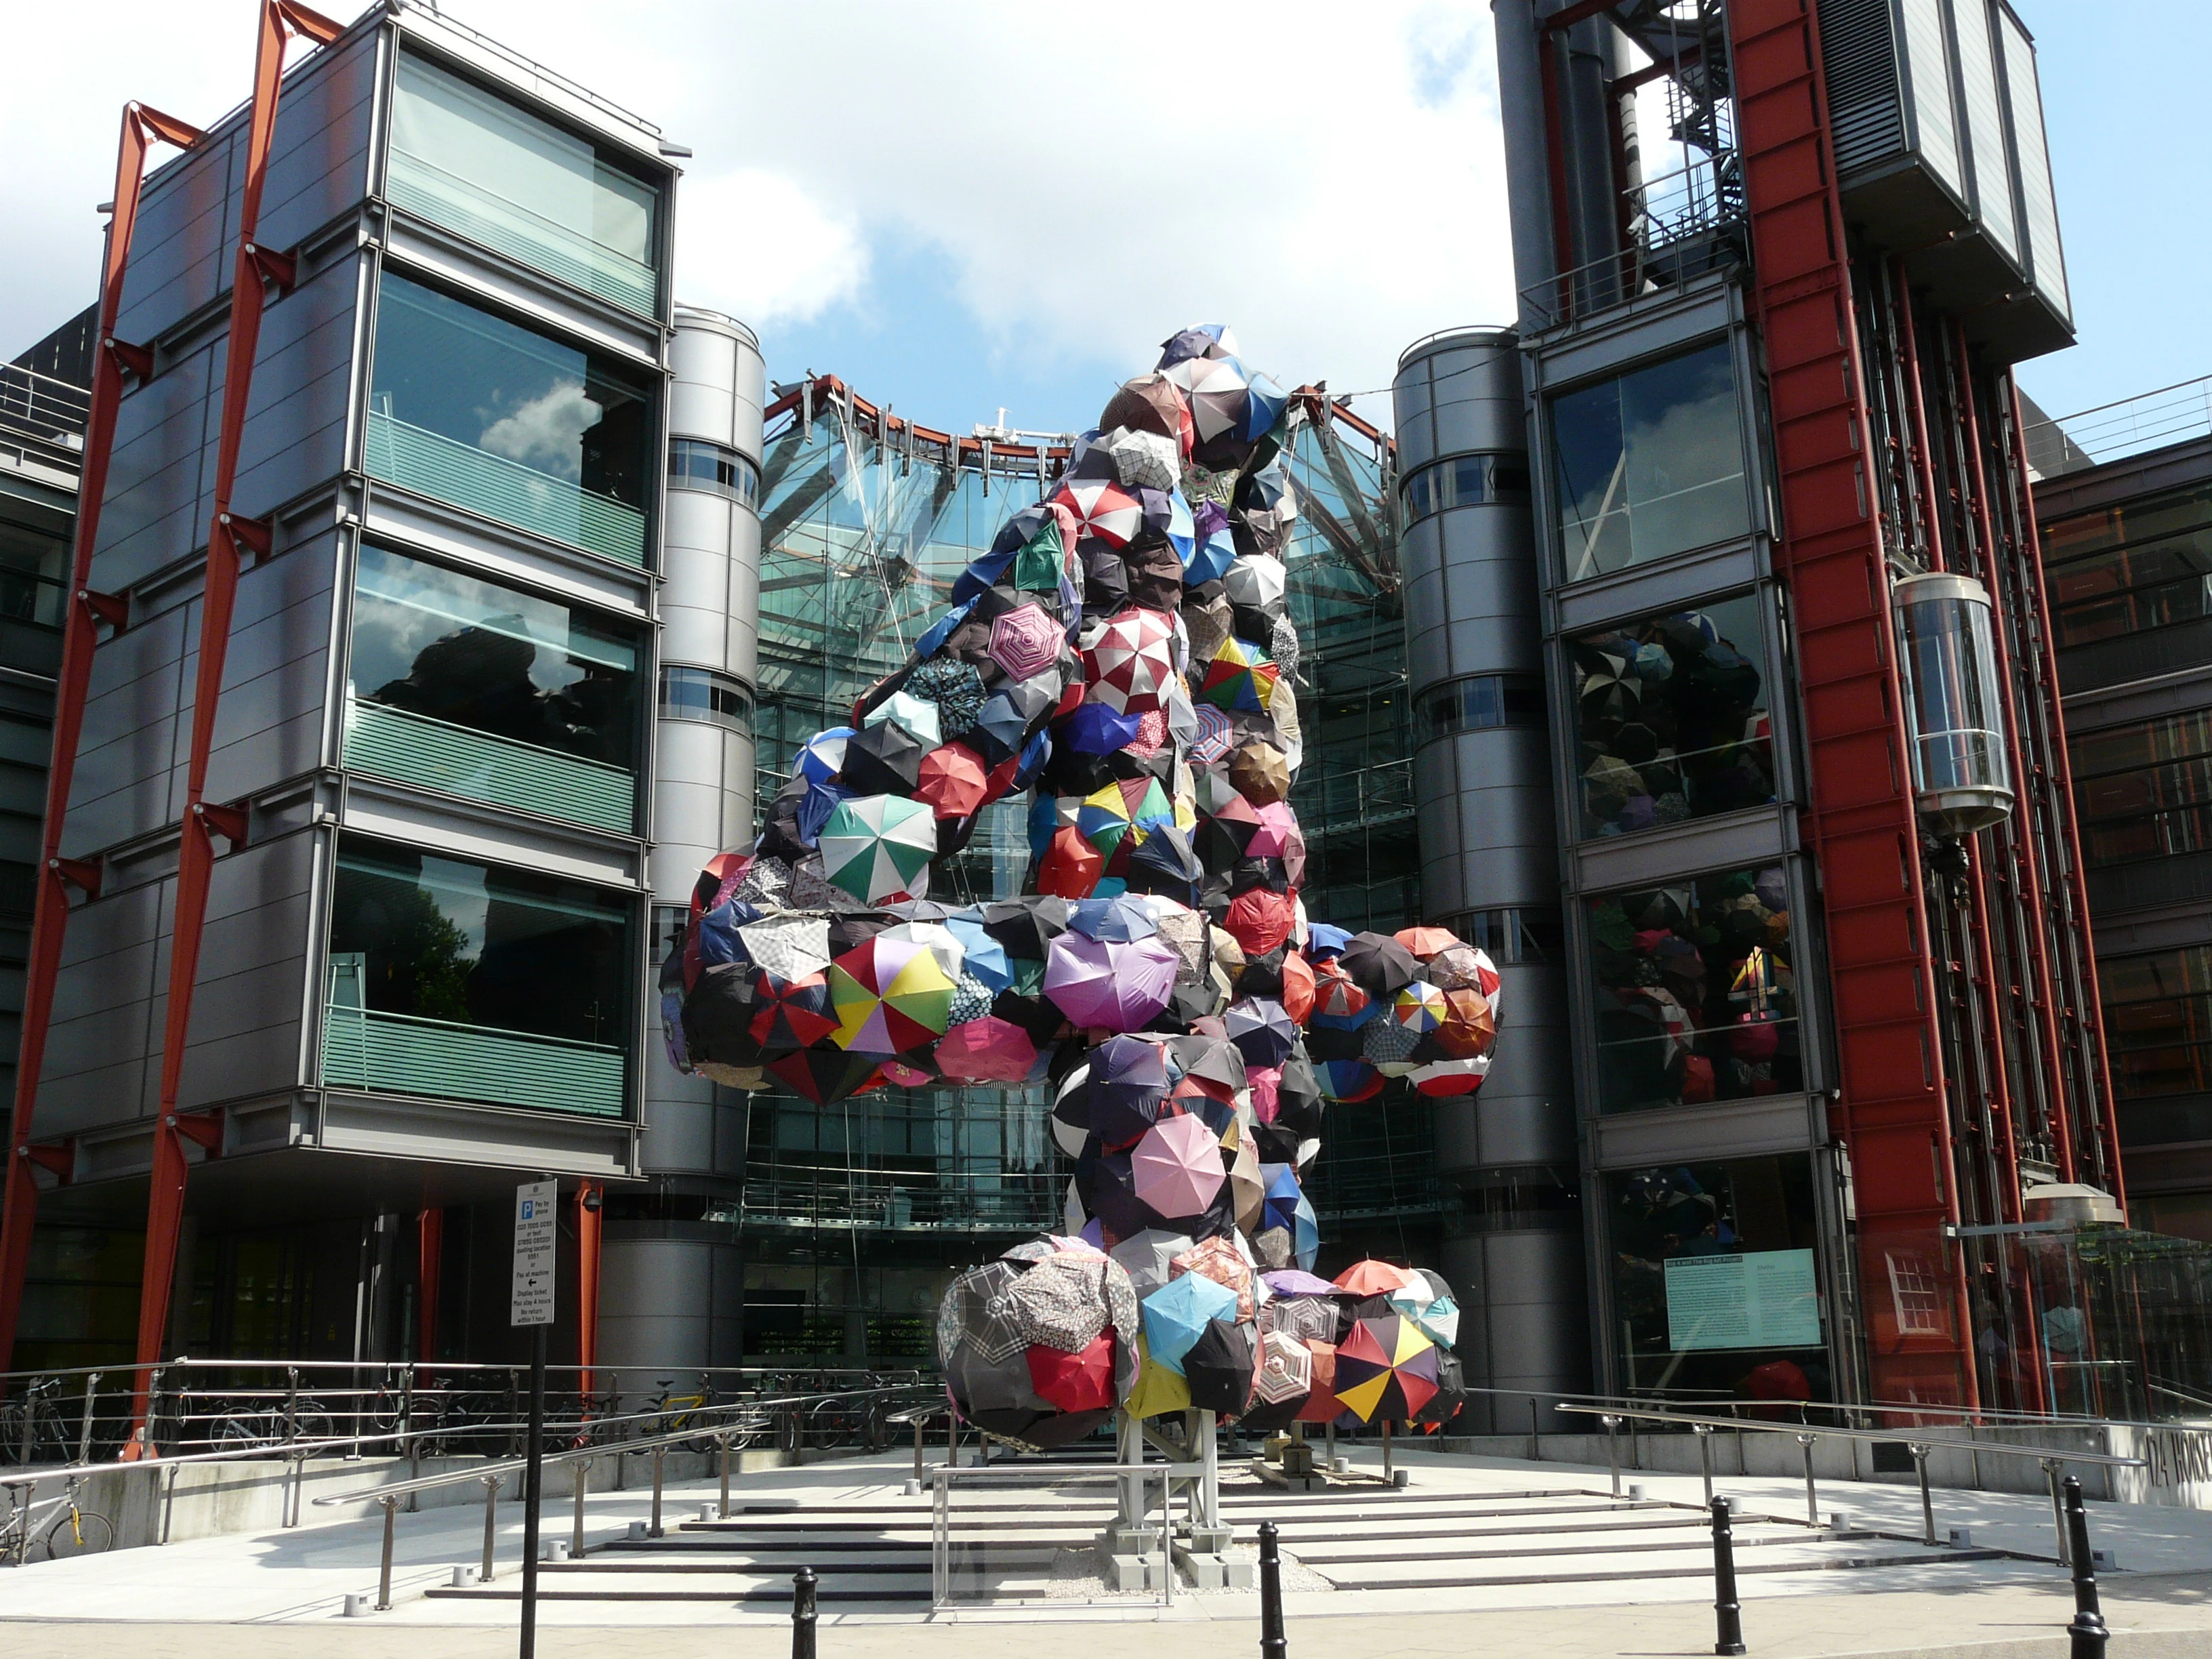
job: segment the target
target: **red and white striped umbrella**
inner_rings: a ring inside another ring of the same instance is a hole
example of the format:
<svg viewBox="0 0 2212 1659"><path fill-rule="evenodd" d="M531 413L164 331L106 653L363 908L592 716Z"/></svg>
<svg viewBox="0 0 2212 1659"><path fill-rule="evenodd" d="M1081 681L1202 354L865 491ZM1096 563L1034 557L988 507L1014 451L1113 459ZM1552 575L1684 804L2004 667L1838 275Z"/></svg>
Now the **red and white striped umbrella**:
<svg viewBox="0 0 2212 1659"><path fill-rule="evenodd" d="M1117 548L1125 545L1142 526L1142 506L1135 496L1112 482L1099 480L1070 480L1061 485L1052 499L1065 505L1073 516L1079 538L1095 538Z"/></svg>
<svg viewBox="0 0 2212 1659"><path fill-rule="evenodd" d="M1096 642L1084 653L1088 698L1121 714L1142 714L1158 709L1174 676L1170 644L1172 625L1162 613L1145 609L1131 609L1109 621Z"/></svg>

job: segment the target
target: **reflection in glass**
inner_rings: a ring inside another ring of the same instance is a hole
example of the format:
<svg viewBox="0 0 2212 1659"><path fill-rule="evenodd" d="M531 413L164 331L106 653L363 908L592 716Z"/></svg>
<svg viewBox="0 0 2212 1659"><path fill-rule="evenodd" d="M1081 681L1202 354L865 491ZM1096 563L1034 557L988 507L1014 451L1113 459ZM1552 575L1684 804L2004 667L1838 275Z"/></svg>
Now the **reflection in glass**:
<svg viewBox="0 0 2212 1659"><path fill-rule="evenodd" d="M2069 737L2069 749L2084 859L2093 868L2212 849L2212 710L2197 710Z"/></svg>
<svg viewBox="0 0 2212 1659"><path fill-rule="evenodd" d="M1893 588L1902 679L1918 811L1944 834L1966 835L2002 820L2010 811L2013 799L2003 732L2002 692L1998 684L1989 599L1978 582L1955 574L1929 574L1902 580Z"/></svg>
<svg viewBox="0 0 2212 1659"><path fill-rule="evenodd" d="M1576 690L1582 836L1598 837L1634 833L1672 823L1772 803L1776 798L1771 722L1761 668L1764 660L1758 599L1745 596L1706 604L1698 610L1658 615L1568 642Z"/></svg>
<svg viewBox="0 0 2212 1659"><path fill-rule="evenodd" d="M718 494L752 508L757 505L758 475L750 460L734 449L709 441L679 437L671 441L669 472L672 486Z"/></svg>
<svg viewBox="0 0 2212 1659"><path fill-rule="evenodd" d="M1540 726L1545 724L1544 689L1540 675L1492 675L1453 681L1422 695L1419 740L1425 741L1455 732L1511 726Z"/></svg>
<svg viewBox="0 0 2212 1659"><path fill-rule="evenodd" d="M0 617L57 629L64 623L64 569L70 550L65 537L40 532L19 525L0 522Z"/></svg>
<svg viewBox="0 0 2212 1659"><path fill-rule="evenodd" d="M332 903L331 957L360 957L360 1004L370 1012L618 1047L629 1042L633 1001L630 904L622 897L587 885L348 836L341 842Z"/></svg>
<svg viewBox="0 0 2212 1659"><path fill-rule="evenodd" d="M473 84L408 54L399 59L387 191L394 204L462 233L485 246L635 312L653 315L658 295L653 242L658 191L617 165L612 151L530 114Z"/></svg>
<svg viewBox="0 0 2212 1659"><path fill-rule="evenodd" d="M1818 1231L1809 1154L1798 1153L1610 1173L1605 1179L1614 1325L1620 1336L1621 1382L1627 1392L1639 1395L1753 1402L1751 1415L1794 1417L1798 1403L1835 1398L1826 1352L1820 1336Z"/></svg>
<svg viewBox="0 0 2212 1659"><path fill-rule="evenodd" d="M357 699L630 770L635 769L639 722L636 646L631 635L568 605L364 544L361 551L350 663L351 694Z"/></svg>
<svg viewBox="0 0 2212 1659"><path fill-rule="evenodd" d="M634 371L609 357L554 339L387 271L381 276L368 448L371 474L513 525L636 565L643 561L645 514L653 484L654 404Z"/></svg>
<svg viewBox="0 0 2212 1659"><path fill-rule="evenodd" d="M1723 341L1557 398L1549 405L1559 531L1569 582L1614 571L1745 534L1749 527L1743 451L1729 346Z"/></svg>
<svg viewBox="0 0 2212 1659"><path fill-rule="evenodd" d="M1596 1081L1601 1111L1610 1113L1800 1091L1804 1085L1795 987L1790 885L1782 866L1698 878L1677 885L1607 896L1589 901L1588 933L1597 1047Z"/></svg>
<svg viewBox="0 0 2212 1659"><path fill-rule="evenodd" d="M1529 496L1529 477L1525 461L1518 453L1502 455L1462 455L1434 462L1407 475L1401 487L1407 524L1452 507L1505 501L1527 501Z"/></svg>
<svg viewBox="0 0 2212 1659"><path fill-rule="evenodd" d="M720 725L749 737L753 734L754 699L740 682L727 674L701 668L671 665L662 669L660 702L661 711L670 717L700 720Z"/></svg>
<svg viewBox="0 0 2212 1659"><path fill-rule="evenodd" d="M2114 1094L2123 1100L2188 1095L2212 1090L2212 946L2196 945L2146 954L2101 959L2097 963Z"/></svg>

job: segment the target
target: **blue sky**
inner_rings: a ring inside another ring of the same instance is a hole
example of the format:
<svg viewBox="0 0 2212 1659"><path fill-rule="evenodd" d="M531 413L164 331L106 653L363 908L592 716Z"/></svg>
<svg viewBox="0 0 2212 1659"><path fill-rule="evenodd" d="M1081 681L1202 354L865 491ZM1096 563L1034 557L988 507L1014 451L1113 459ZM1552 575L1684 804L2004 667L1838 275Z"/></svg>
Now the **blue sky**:
<svg viewBox="0 0 2212 1659"><path fill-rule="evenodd" d="M1081 427L1167 332L1199 320L1236 325L1249 360L1288 382L1323 378L1384 422L1398 349L1435 329L1506 319L1512 303L1487 0L1123 0L1109 27L1087 9L985 0L946 8L895 0L453 0L453 14L653 119L693 149L679 201L679 295L743 316L762 333L775 375L828 371L927 424L964 429L1006 408L1010 423L1046 430ZM2212 311L2205 300L2201 65L2212 60L2212 7L2201 0L2015 0L2037 35L2081 345L2022 368L2027 391L2057 414L2212 372ZM250 0L111 0L98 52L68 8L33 8L10 23L20 60L42 65L0 105L0 213L12 258L0 266L0 356L11 356L89 301L100 250L94 204L110 193L117 108L130 96L198 121L232 106L246 90L254 11Z"/></svg>

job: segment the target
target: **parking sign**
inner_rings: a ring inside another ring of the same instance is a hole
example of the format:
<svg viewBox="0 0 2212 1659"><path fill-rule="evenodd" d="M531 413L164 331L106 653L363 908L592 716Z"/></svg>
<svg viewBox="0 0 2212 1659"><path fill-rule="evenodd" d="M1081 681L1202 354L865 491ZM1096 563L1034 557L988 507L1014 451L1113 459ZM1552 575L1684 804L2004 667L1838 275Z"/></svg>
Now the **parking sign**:
<svg viewBox="0 0 2212 1659"><path fill-rule="evenodd" d="M552 1324L555 1317L555 1276L558 1182L546 1181L520 1185L516 1196L510 1323L516 1328Z"/></svg>

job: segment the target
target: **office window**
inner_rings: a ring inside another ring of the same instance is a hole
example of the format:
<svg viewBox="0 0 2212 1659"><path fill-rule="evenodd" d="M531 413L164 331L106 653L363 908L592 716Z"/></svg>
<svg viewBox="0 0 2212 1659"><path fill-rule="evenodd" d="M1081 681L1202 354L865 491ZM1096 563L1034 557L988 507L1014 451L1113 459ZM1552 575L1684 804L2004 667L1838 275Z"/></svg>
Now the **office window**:
<svg viewBox="0 0 2212 1659"><path fill-rule="evenodd" d="M1620 1345L1621 1384L1630 1394L1698 1401L1754 1401L1786 1411L1793 1402L1834 1398L1824 1340L1816 1206L1809 1155L1796 1153L1614 1172L1603 1177L1615 1326Z"/></svg>
<svg viewBox="0 0 2212 1659"><path fill-rule="evenodd" d="M1581 836L1618 836L1775 801L1774 764L1759 600L1747 595L1659 615L1568 641L1575 690Z"/></svg>
<svg viewBox="0 0 2212 1659"><path fill-rule="evenodd" d="M662 670L660 697L661 712L671 717L705 721L720 725L747 737L753 736L753 698L742 684L726 674L696 667L667 666Z"/></svg>
<svg viewBox="0 0 2212 1659"><path fill-rule="evenodd" d="M2106 1033L2106 1049L2115 1095L2121 1101L2203 1092L2212 1085L2212 946L2191 945L2156 952L2101 960L2097 963Z"/></svg>
<svg viewBox="0 0 2212 1659"><path fill-rule="evenodd" d="M1790 885L1782 866L1692 878L1675 884L1596 897L1588 902L1588 945L1597 1050L1595 1071L1601 1111L1613 1113L1799 1091L1804 1085L1794 978L1795 945Z"/></svg>
<svg viewBox="0 0 2212 1659"><path fill-rule="evenodd" d="M704 440L680 437L671 441L669 476L672 487L695 489L720 495L751 508L757 507L759 485L758 472L749 459L731 447Z"/></svg>
<svg viewBox="0 0 2212 1659"><path fill-rule="evenodd" d="M655 483L656 399L641 370L600 353L570 344L387 271L381 276L368 438L368 466L372 475L543 536L636 566L643 562L647 512Z"/></svg>
<svg viewBox="0 0 2212 1659"><path fill-rule="evenodd" d="M2157 499L2057 520L2042 532L2054 633L2062 649L2175 627L2212 616L2212 484Z"/></svg>
<svg viewBox="0 0 2212 1659"><path fill-rule="evenodd" d="M1498 501L1528 501L1530 493L1529 477L1524 459L1518 455L1462 455L1431 463L1407 475L1401 488L1408 524L1451 507Z"/></svg>
<svg viewBox="0 0 2212 1659"><path fill-rule="evenodd" d="M1594 386L1555 396L1549 405L1559 528L1568 582L1602 574L1747 534L1750 527L1744 453L1729 345L1723 340Z"/></svg>
<svg viewBox="0 0 2212 1659"><path fill-rule="evenodd" d="M472 83L410 55L402 55L398 67L388 189L392 202L548 275L643 315L657 309L655 230L659 191L625 169L614 151L531 114Z"/></svg>
<svg viewBox="0 0 2212 1659"><path fill-rule="evenodd" d="M2084 860L2093 868L2212 849L2212 710L2198 710L2071 737L2068 744Z"/></svg>
<svg viewBox="0 0 2212 1659"><path fill-rule="evenodd" d="M350 690L356 699L634 771L639 736L639 649L634 631L563 603L364 544L361 551L353 626Z"/></svg>
<svg viewBox="0 0 2212 1659"><path fill-rule="evenodd" d="M1510 726L1543 726L1546 720L1543 679L1536 675L1492 675L1459 679L1424 694L1419 707L1420 726L1419 739L1425 741L1455 732Z"/></svg>

